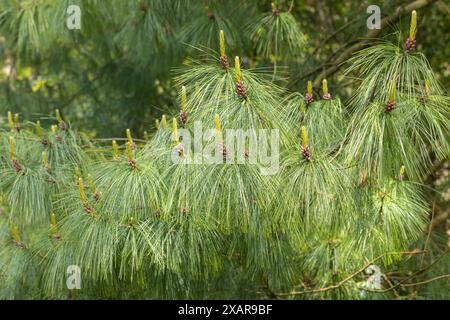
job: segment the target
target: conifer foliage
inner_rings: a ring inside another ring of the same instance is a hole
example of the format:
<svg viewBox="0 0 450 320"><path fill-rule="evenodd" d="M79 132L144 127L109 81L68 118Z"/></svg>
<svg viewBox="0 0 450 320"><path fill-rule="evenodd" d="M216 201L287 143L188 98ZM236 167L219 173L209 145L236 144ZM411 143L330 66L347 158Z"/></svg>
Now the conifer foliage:
<svg viewBox="0 0 450 320"><path fill-rule="evenodd" d="M357 87L348 102L340 98L326 78L318 89L309 81L301 92L290 91L278 76L277 65L304 54L306 42L290 6L276 5L245 27L258 54L274 66L269 70L248 69L238 50L243 41L231 18L225 14L236 1L212 2L206 9L206 19L193 19L178 36L195 47L184 66L175 70L173 86L177 91L177 106L170 115L163 115L141 140L128 129L123 127L123 135L106 141L95 139L58 110L48 117L23 118L13 110L6 112L0 122L0 298L385 298L408 293L408 287L382 280L382 287L371 287L365 269L375 264L386 274L422 253L421 242L425 239L432 207L427 201L425 181L436 159L449 160L450 98L440 86L426 57L418 50L417 12L413 11L408 36L398 32L398 41L381 40L360 51L351 59L346 74L357 79ZM179 15L189 4L183 1L139 1L139 11L133 19L126 22L114 41L129 48L120 59L144 65L173 46L167 41L164 9ZM43 34L51 31L52 10L62 10L64 0L41 11L32 0L17 6L9 4L0 13L0 27L17 24L16 33L7 41L15 41L24 56L33 59L52 47ZM279 170L268 175L264 163L252 162L251 138L261 129L278 130L279 142L271 152L279 151ZM197 123L214 131L212 151L206 144L197 146L186 139L186 132L194 137ZM70 290L66 284L68 266L79 266L83 285L80 290ZM250 130L249 140L241 150L226 133L227 129ZM108 2L85 1L81 8L88 17L101 6L109 7ZM120 2L109 19L120 19L118 12L136 4ZM34 26L29 24L28 14L42 22ZM68 32L60 40L63 46L72 37ZM238 163L229 162L233 155L243 160ZM220 161L211 161L218 153ZM399 290L389 290L395 284Z"/></svg>

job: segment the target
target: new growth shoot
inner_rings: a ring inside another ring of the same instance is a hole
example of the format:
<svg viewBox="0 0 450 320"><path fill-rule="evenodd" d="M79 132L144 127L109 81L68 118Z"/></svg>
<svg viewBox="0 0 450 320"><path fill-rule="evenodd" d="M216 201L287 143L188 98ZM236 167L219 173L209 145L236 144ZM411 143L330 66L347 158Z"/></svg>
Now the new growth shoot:
<svg viewBox="0 0 450 320"><path fill-rule="evenodd" d="M389 91L389 95L388 100L386 106L386 112L390 112L394 109L395 105L395 98L396 88L396 84L395 80L391 80L390 83Z"/></svg>
<svg viewBox="0 0 450 320"><path fill-rule="evenodd" d="M416 46L416 42L417 22L417 14L415 10L413 10L411 14L411 18L409 36L406 40L405 45L405 51L408 53L413 52Z"/></svg>
<svg viewBox="0 0 450 320"><path fill-rule="evenodd" d="M235 59L235 74L236 88L236 92L239 98L243 100L247 99L247 90L242 79L242 75L241 71L240 60L238 56L236 56Z"/></svg>
<svg viewBox="0 0 450 320"><path fill-rule="evenodd" d="M187 100L186 87L184 86L182 86L181 93L181 103L180 120L183 125L185 125L186 124L188 115L187 112Z"/></svg>
<svg viewBox="0 0 450 320"><path fill-rule="evenodd" d="M225 45L225 39L223 30L220 30L220 56L219 60L222 68L227 71L229 67L228 58L226 54Z"/></svg>
<svg viewBox="0 0 450 320"><path fill-rule="evenodd" d="M323 91L323 99L327 100L331 100L331 95L328 90L327 80L325 78L322 83Z"/></svg>
<svg viewBox="0 0 450 320"><path fill-rule="evenodd" d="M301 151L304 158L308 161L312 160L311 159L311 155L308 143L308 138L307 131L304 125L301 128Z"/></svg>
<svg viewBox="0 0 450 320"><path fill-rule="evenodd" d="M305 96L305 100L307 105L311 104L314 100L313 96L313 92L312 81L308 81L307 86L307 91Z"/></svg>

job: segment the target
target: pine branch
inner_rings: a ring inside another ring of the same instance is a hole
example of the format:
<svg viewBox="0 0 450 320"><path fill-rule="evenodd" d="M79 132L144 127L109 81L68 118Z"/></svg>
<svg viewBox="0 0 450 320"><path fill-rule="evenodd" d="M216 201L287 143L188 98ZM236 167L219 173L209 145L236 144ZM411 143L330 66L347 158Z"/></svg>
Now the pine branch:
<svg viewBox="0 0 450 320"><path fill-rule="evenodd" d="M362 38L355 44L348 48L337 57L333 62L331 66L325 69L315 78L314 83L314 87L319 86L323 79L329 78L329 77L337 72L347 60L351 57L353 53L358 51L369 45L373 39L379 36L383 29L385 27L392 24L397 22L404 16L412 12L413 11L431 4L435 2L435 0L417 0L407 5L398 7L393 15L386 17L381 20L381 28L371 30Z"/></svg>
<svg viewBox="0 0 450 320"><path fill-rule="evenodd" d="M405 284L407 281L412 279L418 275L422 274L430 269L439 262L442 258L446 256L449 251L449 249L447 249L427 266L418 270L411 275L400 281L396 284L385 289L362 289L364 290L376 293L385 293L394 290L399 287L412 285L413 286L419 284L426 283L450 276L450 275L444 275L434 278L423 281L416 284ZM426 251L421 251L424 252Z"/></svg>
<svg viewBox="0 0 450 320"><path fill-rule="evenodd" d="M276 296L289 296L306 294L311 293L319 293L327 291L336 289L340 287L355 277L377 261L383 258L388 255L412 255L423 254L426 252L418 249L414 251L394 252L389 253L385 253L377 257L353 273L349 275L334 285L316 289L307 290L299 291L295 291L288 293L276 293Z"/></svg>

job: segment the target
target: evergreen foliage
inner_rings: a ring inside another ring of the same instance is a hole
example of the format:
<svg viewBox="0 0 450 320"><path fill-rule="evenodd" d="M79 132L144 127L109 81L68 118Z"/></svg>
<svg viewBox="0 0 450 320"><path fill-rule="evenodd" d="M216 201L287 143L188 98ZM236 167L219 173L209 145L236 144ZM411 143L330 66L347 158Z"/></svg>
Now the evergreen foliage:
<svg viewBox="0 0 450 320"><path fill-rule="evenodd" d="M449 99L424 54L416 50L417 16L413 10L410 33L406 36L399 31L395 40L376 41L352 57L345 75L358 83L350 99L341 98L325 78L318 89L309 81L305 92L291 91L277 65L301 59L306 51L306 40L289 2L280 1L262 14L250 5L235 1L208 1L207 8L194 1L141 1L135 2L79 1L86 27L77 33L69 33L58 21L70 1L9 1L0 1L0 34L9 34L5 40L15 48L22 64L56 58L58 50L69 50L76 42L93 45L87 52L73 51L73 56L82 55L87 65L102 65L101 73L83 75L88 82L99 76L100 84L124 91L111 104L138 102L136 106L120 113L109 110L99 111L123 124L121 137L97 140L92 132L67 119L77 118L75 111L62 114L58 108L50 117L9 106L0 123L0 298L283 298L370 299L420 296L450 298L436 277L448 271L448 244L440 231L431 232L430 216L435 212L429 201L427 180L436 159L449 161ZM158 117L153 128L147 124L148 133L134 134L120 119L145 105L145 96L136 92L147 89L154 78L145 74L149 67L156 75L171 62L157 63L158 56L171 60L180 54L173 37L192 46L183 66L175 69L171 98L176 108L154 108L149 112ZM250 138L260 129L279 129L280 169L275 175L264 174L264 164L251 162L251 150L238 148L225 133L227 129L250 129ZM402 273L418 267L430 282L411 291L401 280L391 284L388 274L394 269ZM209 145L202 145L199 155L182 133L195 134L196 122L214 131ZM82 290L70 290L66 287L67 267L72 264L81 267ZM249 45L273 68L251 66L242 50ZM373 288L365 272L375 265L380 267L385 278L381 288ZM243 8L256 18L243 31L236 26L244 19ZM54 90L49 78L34 84L37 90ZM94 34L121 27L110 40ZM204 19L183 18L171 20L185 10ZM437 256L439 260L436 276L428 272ZM231 163L227 160L233 155L241 156L242 163ZM60 77L81 77L63 69ZM128 71L135 72L130 83L125 80ZM132 17L123 17L122 12L133 12ZM223 162L213 162L217 153ZM106 94L97 87L93 88L100 95ZM131 65L138 65L142 70L132 70ZM82 106L77 112L88 113Z"/></svg>

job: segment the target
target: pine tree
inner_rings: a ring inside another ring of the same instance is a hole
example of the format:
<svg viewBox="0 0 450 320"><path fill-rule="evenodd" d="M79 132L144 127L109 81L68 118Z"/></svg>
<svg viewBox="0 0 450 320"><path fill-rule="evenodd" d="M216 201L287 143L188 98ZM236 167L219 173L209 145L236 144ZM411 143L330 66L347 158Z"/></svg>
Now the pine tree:
<svg viewBox="0 0 450 320"><path fill-rule="evenodd" d="M393 269L408 270L409 263L422 269L431 233L427 178L435 159L449 160L449 100L424 54L418 51L417 13L413 10L408 36L399 31L397 41L381 40L355 54L345 74L358 80L357 86L348 102L332 90L331 81L323 78L319 89L308 80L305 92L293 92L280 75L279 63L291 63L305 53L306 40L289 3L276 3L262 14L255 7L237 2L211 2L206 6L184 1L144 1L117 4L93 1L80 2L89 26L75 35L55 29L55 15L62 15L67 2L52 2L44 9L32 1L14 5L6 1L0 12L0 31L15 31L8 41L13 41L23 61L41 61L45 55L53 56L57 50L51 45L56 37L63 48L74 40L86 42L92 32L122 25L113 42L99 37L92 54L86 53L85 60L107 50L121 65L104 65L100 78L115 74L108 84L113 88L133 63L145 68L170 51L169 61L179 54L171 35L194 46L183 66L176 69L171 88L175 107L159 113L152 132L139 139L116 112L109 115L123 125L121 137L101 140L94 138L92 132L72 122L58 109L50 116L32 116L27 120L9 110L0 123L0 260L0 298L357 298L390 298L410 292L403 282L383 284L383 288L371 288L366 272L376 264L386 273ZM280 171L273 175L264 174L264 164L252 162L251 140L260 129L279 130ZM210 145L201 145L199 154L185 134L195 135L197 122L214 131ZM83 289L72 293L66 286L66 268L76 264L82 271ZM272 68L252 68L241 53L250 45ZM228 129L243 129L251 132L244 149L239 149L226 133ZM171 15L181 14L185 9L205 19L193 19L183 28L168 20ZM235 27L246 9L253 18L247 27L248 39ZM145 88L150 80L141 72L123 90ZM99 12L111 12L111 18L93 23ZM124 19L120 13L131 7L132 19ZM36 90L53 86L35 82ZM436 253L442 251L441 241L435 240ZM129 100L142 102L143 96L136 94ZM243 162L231 163L231 157L238 156ZM184 30L174 36L170 27ZM127 48L121 53L113 44ZM227 13L235 6L236 14Z"/></svg>

